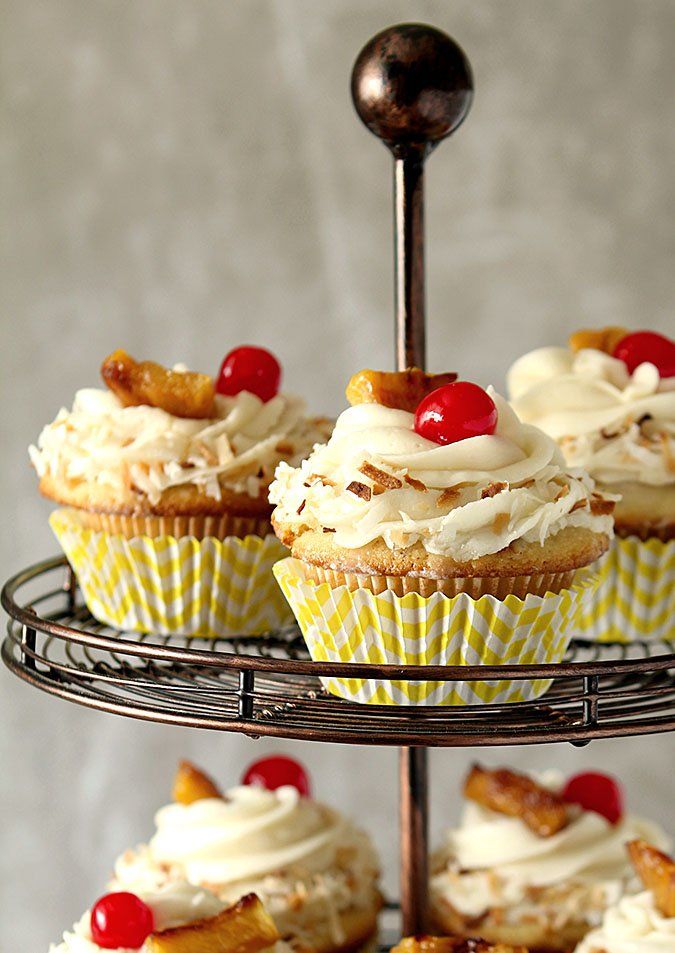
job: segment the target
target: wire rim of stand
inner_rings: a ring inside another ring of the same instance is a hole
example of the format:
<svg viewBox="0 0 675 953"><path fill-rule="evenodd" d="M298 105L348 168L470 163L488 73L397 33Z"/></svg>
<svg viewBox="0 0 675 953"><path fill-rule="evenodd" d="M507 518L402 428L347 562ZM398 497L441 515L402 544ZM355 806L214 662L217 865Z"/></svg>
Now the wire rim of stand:
<svg viewBox="0 0 675 953"><path fill-rule="evenodd" d="M653 733L675 729L675 651L663 643L635 643L623 646L573 642L566 661L557 665L486 667L403 666L313 662L295 625L266 636L213 639L119 634L95 621L79 602L72 574L66 571L65 584L46 586L54 574L68 569L66 559L59 557L36 564L11 578L2 592L2 603L10 618L2 658L13 673L46 692L91 707L141 719L280 737L365 744L453 746L571 741L579 745L598 737ZM513 679L554 677L553 685L541 699L529 702L448 707L417 707L360 705L333 697L320 686L318 674L385 679L485 680L487 675ZM20 590L41 585L25 603L17 601Z"/></svg>

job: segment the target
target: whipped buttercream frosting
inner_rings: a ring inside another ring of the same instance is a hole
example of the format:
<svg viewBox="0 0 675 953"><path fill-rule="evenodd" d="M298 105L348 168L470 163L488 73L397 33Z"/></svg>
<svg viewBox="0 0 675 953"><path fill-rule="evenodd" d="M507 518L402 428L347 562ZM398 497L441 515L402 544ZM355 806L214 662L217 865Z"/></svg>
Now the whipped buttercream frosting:
<svg viewBox="0 0 675 953"><path fill-rule="evenodd" d="M174 881L154 890L137 889L132 891L149 906L153 914L154 932L160 932L216 916L225 908L225 904L212 893L183 881ZM50 953L101 953L102 949L92 938L90 923L91 911L87 911L71 930L64 933L62 942L50 946ZM139 949L130 950L117 947L117 953L139 953ZM147 943L140 948L141 953L151 949Z"/></svg>
<svg viewBox="0 0 675 953"><path fill-rule="evenodd" d="M149 845L153 857L160 863L180 865L191 882L224 884L255 881L277 871L300 863L308 870L318 870L332 865L345 823L335 812L313 800L301 797L293 786L285 786L273 792L254 786L242 786L228 790L226 799L202 799L190 805L172 804L160 809L156 816L157 830Z"/></svg>
<svg viewBox="0 0 675 953"><path fill-rule="evenodd" d="M512 818L467 801L460 826L448 832L446 842L436 860L436 873L432 879L432 893L445 898L465 916L480 916L491 908L522 904L532 888L547 888L565 885L588 888L606 904L617 900L630 883L634 890L637 886L625 847L630 840L643 839L661 848L668 848L669 840L658 825L633 815L626 815L614 826L598 813L579 809L567 826L552 836L541 837L532 832L519 818ZM562 778L556 771L538 777L539 782L555 790L562 788Z"/></svg>
<svg viewBox="0 0 675 953"><path fill-rule="evenodd" d="M283 936L312 937L317 924L329 922L337 942L340 938L339 913L350 908L373 908L379 866L369 837L332 809L312 799L301 797L295 787L285 786L271 792L253 785L230 788L223 799L203 799L188 805L170 804L156 814L156 833L148 844L121 855L115 866L114 889L152 888L175 877L211 887L221 898L232 902L253 891L261 898Z"/></svg>
<svg viewBox="0 0 675 953"><path fill-rule="evenodd" d="M595 349L583 349L575 353L565 347L544 347L528 353L515 362L508 374L508 389L513 407L522 420L540 427L560 444L569 465L584 467L596 479L604 484L636 482L653 486L675 485L675 378L661 378L657 369L652 363L642 363L631 375L623 361Z"/></svg>
<svg viewBox="0 0 675 953"><path fill-rule="evenodd" d="M440 446L414 432L414 414L372 403L352 406L340 415L328 444L317 447L299 469L281 462L270 490L270 501L276 505L273 520L298 535L307 530L330 529L335 545L353 549L381 538L391 549L406 548L420 542L427 552L465 561L500 551L516 540L541 543L566 527L585 527L611 536L612 517L600 514L593 481L582 471L569 469L556 443L536 427L521 422L505 400L489 388L498 411L496 432ZM384 471L385 481L373 469Z"/></svg>
<svg viewBox="0 0 675 953"><path fill-rule="evenodd" d="M606 912L601 926L587 935L577 948L576 953L672 953L675 949L675 918L666 918L656 908L652 894L647 891L639 894L623 897L616 906L609 908Z"/></svg>
<svg viewBox="0 0 675 953"><path fill-rule="evenodd" d="M76 392L72 410L62 409L53 422L44 427L36 445L29 448L30 458L38 474L69 483L94 483L108 489L119 499L138 493L156 504L165 490L187 484L199 487L206 496L220 500L222 487L256 498L264 492L280 459L298 463L316 442L327 438L329 422L305 418L305 402L295 395L279 394L266 402L246 390L234 396L216 395L214 419L179 418L161 409L145 405L127 407L109 390L90 388Z"/></svg>

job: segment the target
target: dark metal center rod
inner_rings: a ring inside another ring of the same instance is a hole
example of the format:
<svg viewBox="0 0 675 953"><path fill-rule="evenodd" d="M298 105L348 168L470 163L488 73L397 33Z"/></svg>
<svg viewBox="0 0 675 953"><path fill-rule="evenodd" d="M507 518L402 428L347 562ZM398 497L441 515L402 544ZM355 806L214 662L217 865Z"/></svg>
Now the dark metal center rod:
<svg viewBox="0 0 675 953"><path fill-rule="evenodd" d="M424 166L425 152L414 150L403 157L395 156L394 163L396 347L396 366L399 371L414 366L424 369L426 365L424 229ZM404 936L420 935L426 930L428 881L428 762L427 749L422 747L401 747L400 752L399 796L400 800L400 877L402 932Z"/></svg>
<svg viewBox="0 0 675 953"><path fill-rule="evenodd" d="M405 747L400 749L400 830L402 931L404 936L420 935L427 930L428 836L428 778L427 747Z"/></svg>
<svg viewBox="0 0 675 953"><path fill-rule="evenodd" d="M399 371L414 366L424 369L426 361L424 247L424 153L414 152L402 158L397 156L394 161L395 251L396 360Z"/></svg>

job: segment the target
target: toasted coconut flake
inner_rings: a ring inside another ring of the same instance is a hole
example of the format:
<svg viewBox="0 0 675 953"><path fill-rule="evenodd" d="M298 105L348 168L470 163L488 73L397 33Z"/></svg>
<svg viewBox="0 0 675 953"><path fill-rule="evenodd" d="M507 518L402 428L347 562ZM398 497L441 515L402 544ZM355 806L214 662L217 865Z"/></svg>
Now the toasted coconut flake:
<svg viewBox="0 0 675 953"><path fill-rule="evenodd" d="M481 499L494 497L508 488L508 483L501 481L494 481L482 490L481 495Z"/></svg>
<svg viewBox="0 0 675 953"><path fill-rule="evenodd" d="M460 492L460 486L445 488L440 494L436 501L436 507L442 507L454 503L459 498Z"/></svg>
<svg viewBox="0 0 675 953"><path fill-rule="evenodd" d="M510 520L510 515L506 512L501 512L496 515L493 521L492 530L495 535L499 535L508 527Z"/></svg>
<svg viewBox="0 0 675 953"><path fill-rule="evenodd" d="M664 917L671 918L675 917L675 862L672 858L643 840L636 840L628 843L627 848L631 862L638 876L647 890L651 892L658 910Z"/></svg>
<svg viewBox="0 0 675 953"><path fill-rule="evenodd" d="M489 809L508 816L520 818L527 827L540 837L550 837L565 827L569 820L568 808L561 796L543 787L527 776L505 769L487 770L475 764L471 769L464 784L464 796Z"/></svg>
<svg viewBox="0 0 675 953"><path fill-rule="evenodd" d="M594 493L590 501L590 511L592 515L609 515L613 513L615 506L615 502L605 498Z"/></svg>
<svg viewBox="0 0 675 953"><path fill-rule="evenodd" d="M357 481L353 481L346 487L347 491L352 493L363 500L368 502L372 497L372 489L366 485Z"/></svg>
<svg viewBox="0 0 675 953"><path fill-rule="evenodd" d="M427 487L423 482L412 477L408 473L404 477L404 481L408 484L413 488L421 492L425 492L429 489Z"/></svg>
<svg viewBox="0 0 675 953"><path fill-rule="evenodd" d="M366 461L358 469L362 474L376 483L388 489L400 489L403 485L401 480L393 475L381 469Z"/></svg>
<svg viewBox="0 0 675 953"><path fill-rule="evenodd" d="M337 484L326 476L318 474L311 474L308 478L309 483L305 483L305 486L311 486L312 483L321 482L324 486L328 486L333 487Z"/></svg>

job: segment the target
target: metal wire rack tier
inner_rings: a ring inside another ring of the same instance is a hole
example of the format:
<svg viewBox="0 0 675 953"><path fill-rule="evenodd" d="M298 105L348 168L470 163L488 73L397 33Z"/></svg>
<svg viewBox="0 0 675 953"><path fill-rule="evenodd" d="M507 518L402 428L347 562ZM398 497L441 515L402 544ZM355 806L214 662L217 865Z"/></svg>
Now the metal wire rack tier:
<svg viewBox="0 0 675 953"><path fill-rule="evenodd" d="M150 721L287 738L360 744L414 746L465 746L521 744L566 741L581 745L595 738L656 733L675 729L675 654L672 646L659 642L602 645L573 640L565 661L559 665L445 668L312 662L295 626L263 636L213 640L116 632L96 622L81 603L76 583L64 558L53 558L15 575L5 586L1 600L10 620L2 654L6 665L20 678L49 693L93 708ZM554 678L544 698L532 702L427 708L357 705L332 696L322 689L318 675L407 679L460 680L484 679L492 674L513 679Z"/></svg>

